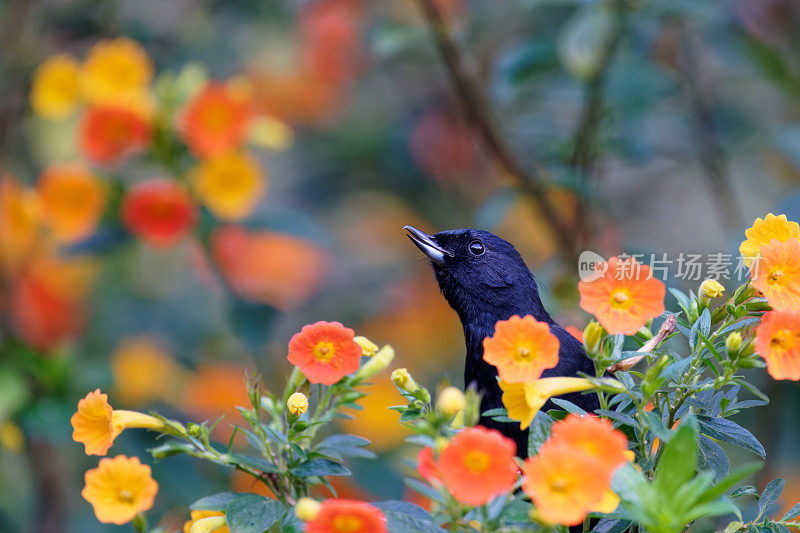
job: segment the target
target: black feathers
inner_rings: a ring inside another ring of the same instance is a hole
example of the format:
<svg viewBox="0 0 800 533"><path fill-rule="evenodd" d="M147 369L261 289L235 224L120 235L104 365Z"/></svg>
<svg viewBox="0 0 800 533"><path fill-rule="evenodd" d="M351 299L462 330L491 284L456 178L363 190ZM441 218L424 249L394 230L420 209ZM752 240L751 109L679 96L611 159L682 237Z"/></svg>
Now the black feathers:
<svg viewBox="0 0 800 533"><path fill-rule="evenodd" d="M502 406L501 391L497 383L497 369L483 360L483 339L493 334L496 322L515 316L531 315L538 320L549 324L552 332L560 341L559 362L556 367L544 371L543 376L576 376L579 372L593 374L595 366L586 355L581 343L552 320L542 304L535 279L514 247L506 241L486 231L467 229L443 231L430 236L410 226L406 226L410 238L432 261L435 276L444 297L459 316L463 327L466 345L465 386L475 385L482 395L481 412ZM520 431L518 423L501 423L482 417L481 424L498 430L516 442L519 457L527 457L527 431ZM573 393L563 397L590 412L599 407L596 395ZM545 409L551 409L553 404L546 404Z"/></svg>

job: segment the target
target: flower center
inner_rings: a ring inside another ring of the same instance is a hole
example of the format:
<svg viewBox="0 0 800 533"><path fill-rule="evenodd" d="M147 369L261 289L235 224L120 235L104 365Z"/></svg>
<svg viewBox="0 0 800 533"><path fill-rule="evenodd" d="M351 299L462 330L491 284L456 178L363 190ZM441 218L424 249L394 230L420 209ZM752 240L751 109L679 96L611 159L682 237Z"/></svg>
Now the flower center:
<svg viewBox="0 0 800 533"><path fill-rule="evenodd" d="M131 505L134 503L134 499L133 495L130 490L125 489L119 490L118 497L119 501L126 504Z"/></svg>
<svg viewBox="0 0 800 533"><path fill-rule="evenodd" d="M551 485L551 489L555 492L563 493L567 491L569 484L567 480L563 478L557 478L552 481Z"/></svg>
<svg viewBox="0 0 800 533"><path fill-rule="evenodd" d="M489 467L490 461L489 454L481 450L471 450L465 454L463 458L463 463L468 470L473 473L480 473L485 471Z"/></svg>
<svg viewBox="0 0 800 533"><path fill-rule="evenodd" d="M522 345L517 347L512 353L512 359L516 362L530 362L532 358L533 353L531 349L528 345Z"/></svg>
<svg viewBox="0 0 800 533"><path fill-rule="evenodd" d="M627 303L629 299L629 297L627 293L623 291L617 291L612 294L610 301L611 308L615 308L627 307Z"/></svg>
<svg viewBox="0 0 800 533"><path fill-rule="evenodd" d="M787 329L783 329L776 332L770 339L770 345L773 349L786 350L793 348L797 340L797 336Z"/></svg>
<svg viewBox="0 0 800 533"><path fill-rule="evenodd" d="M363 525L363 521L358 517L351 515L339 515L334 518L332 523L334 531L338 533L354 533L360 531Z"/></svg>
<svg viewBox="0 0 800 533"><path fill-rule="evenodd" d="M778 269L778 270L771 271L769 275L769 280L771 283L775 283L781 280L781 279L784 275L784 272L782 270Z"/></svg>
<svg viewBox="0 0 800 533"><path fill-rule="evenodd" d="M333 343L324 341L318 343L314 348L313 352L316 360L326 362L330 361L333 357L335 353L335 349Z"/></svg>

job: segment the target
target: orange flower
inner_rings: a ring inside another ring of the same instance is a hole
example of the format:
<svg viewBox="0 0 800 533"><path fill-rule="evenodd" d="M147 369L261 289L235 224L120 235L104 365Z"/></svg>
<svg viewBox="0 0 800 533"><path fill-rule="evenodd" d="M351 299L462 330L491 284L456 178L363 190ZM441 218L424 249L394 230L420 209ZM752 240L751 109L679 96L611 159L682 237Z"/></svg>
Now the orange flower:
<svg viewBox="0 0 800 533"><path fill-rule="evenodd" d="M183 528L183 533L191 533L192 526L198 521L206 518L219 517L223 517L225 516L224 512L220 511L192 510L190 515L191 519L185 522ZM208 533L230 533L228 526L224 524L224 526L213 529Z"/></svg>
<svg viewBox="0 0 800 533"><path fill-rule="evenodd" d="M756 339L755 344L756 352L764 358L767 363L767 372L775 379L800 380L800 311L781 312L777 311L769 311L763 315L761 322L756 330Z"/></svg>
<svg viewBox="0 0 800 533"><path fill-rule="evenodd" d="M176 398L183 380L183 370L159 344L150 338L144 336L122 340L115 349L111 357L111 368L114 381L114 395L124 405L142 405L157 400L167 400Z"/></svg>
<svg viewBox="0 0 800 533"><path fill-rule="evenodd" d="M388 533L385 515L377 508L363 501L340 499L331 499L322 502L320 510L316 517L306 524L306 533Z"/></svg>
<svg viewBox="0 0 800 533"><path fill-rule="evenodd" d="M514 442L496 431L478 426L461 430L441 452L436 464L446 488L457 500L470 505L484 505L497 496L511 489L517 478L518 469L514 460L516 449Z"/></svg>
<svg viewBox="0 0 800 533"><path fill-rule="evenodd" d="M650 266L638 264L635 258L621 260L615 256L608 260L606 271L603 276L593 280L579 282L580 307L595 316L603 327L611 334L622 333L630 336L644 326L648 319L656 317L664 312L665 287L662 282L650 276Z"/></svg>
<svg viewBox="0 0 800 533"><path fill-rule="evenodd" d="M56 165L50 167L40 176L37 187L44 217L52 228L56 238L67 242L83 239L93 233L105 207L106 195L102 182L81 165Z"/></svg>
<svg viewBox="0 0 800 533"><path fill-rule="evenodd" d="M82 258L61 259L47 255L36 255L18 273L11 284L10 305L9 303L11 323L15 333L36 349L49 350L74 339L83 328L86 316L86 302L91 284L93 269L91 262Z"/></svg>
<svg viewBox="0 0 800 533"><path fill-rule="evenodd" d="M171 180L152 179L137 183L128 191L123 199L121 209L121 217L124 224L129 231L152 246L160 248L166 248L175 245L184 235L190 231L195 221L196 209L185 189Z"/></svg>
<svg viewBox="0 0 800 533"><path fill-rule="evenodd" d="M739 250L745 265L750 266L759 254L760 246L770 244L773 239L782 242L795 238L800 238L800 225L787 219L786 215L782 214L777 216L769 212L763 219L757 218L751 227L745 230L745 236L748 238L740 245Z"/></svg>
<svg viewBox="0 0 800 533"><path fill-rule="evenodd" d="M571 326L565 326L564 329L570 334L582 343L583 343L583 331L574 326L569 325Z"/></svg>
<svg viewBox="0 0 800 533"><path fill-rule="evenodd" d="M800 310L800 240L792 238L784 242L772 240L770 244L762 245L759 250L759 258L752 270L752 285L764 294L772 308L778 311L785 311Z"/></svg>
<svg viewBox="0 0 800 533"><path fill-rule="evenodd" d="M574 448L582 450L598 460L608 472L609 481L611 473L628 459L628 440L624 433L615 429L610 421L593 415L579 416L571 413L564 420L553 423L551 430L551 437L554 442L564 443Z"/></svg>
<svg viewBox="0 0 800 533"><path fill-rule="evenodd" d="M87 158L97 164L110 165L116 164L133 153L143 150L149 145L152 135L150 125L140 114L131 110L117 107L89 107L84 115L81 123L80 140L81 150Z"/></svg>
<svg viewBox="0 0 800 533"><path fill-rule="evenodd" d="M543 370L556 366L558 362L559 342L546 323L540 322L529 315L523 318L513 316L507 320L497 322L494 335L483 340L484 360L497 367L500 379L510 383L520 383L539 379Z"/></svg>
<svg viewBox="0 0 800 533"><path fill-rule="evenodd" d="M193 415L204 419L215 420L223 415L229 420L237 420L240 416L236 406L249 406L249 399L244 379L247 368L241 365L230 363L217 363L200 365L196 373L188 379L181 403ZM230 423L220 423L215 426L212 433L217 439L224 440L230 437L232 429Z"/></svg>
<svg viewBox="0 0 800 533"><path fill-rule="evenodd" d="M41 214L38 197L35 192L26 188L12 175L0 176L0 262L2 267L7 273L13 271L28 258L39 240L39 234Z"/></svg>
<svg viewBox="0 0 800 533"><path fill-rule="evenodd" d="M289 343L288 361L298 367L310 382L331 385L359 368L362 349L354 340L354 331L338 322L328 322L320 321L314 324L304 326L301 331L293 336Z"/></svg>
<svg viewBox="0 0 800 533"><path fill-rule="evenodd" d="M569 525L577 525L583 521L587 513L602 503L608 483L607 477L600 463L588 454L576 450L569 445L548 442L540 448L538 455L526 460L523 467L524 480L522 489L533 501L542 519L550 523Z"/></svg>
<svg viewBox="0 0 800 533"><path fill-rule="evenodd" d="M211 252L225 280L233 292L245 299L262 303L284 310L290 309L304 302L314 294L322 282L325 269L325 257L320 249L309 242L289 235L264 231L250 231L238 226L224 226L213 231L210 240Z"/></svg>
<svg viewBox="0 0 800 533"><path fill-rule="evenodd" d="M264 191L266 183L262 176L257 162L252 156L238 152L230 152L215 156L201 162L193 172L193 186L201 202L209 208L213 214L219 218L229 220L235 220L244 218L251 214L256 204Z"/></svg>
<svg viewBox="0 0 800 533"><path fill-rule="evenodd" d="M433 454L433 449L429 445L420 450L417 457L417 471L421 477L429 483L442 483Z"/></svg>
<svg viewBox="0 0 800 533"><path fill-rule="evenodd" d="M133 428L159 428L164 426L157 418L139 412L123 410L113 410L109 403L107 395L96 389L78 402L78 409L71 419L71 423L73 427L73 441L84 443L86 455L105 455L115 439L124 429Z"/></svg>
<svg viewBox="0 0 800 533"><path fill-rule="evenodd" d="M184 139L193 153L200 157L208 157L222 154L237 148L246 136L253 114L250 98L244 91L238 90L228 85L216 82L210 82L189 101L183 115L181 130Z"/></svg>
<svg viewBox="0 0 800 533"><path fill-rule="evenodd" d="M85 475L85 486L81 494L93 507L97 519L104 523L124 524L130 521L140 513L149 510L153 505L158 488L157 482L152 478L150 466L142 464L136 456L130 458L121 455L113 458L105 458L100 460L98 468L87 471Z"/></svg>

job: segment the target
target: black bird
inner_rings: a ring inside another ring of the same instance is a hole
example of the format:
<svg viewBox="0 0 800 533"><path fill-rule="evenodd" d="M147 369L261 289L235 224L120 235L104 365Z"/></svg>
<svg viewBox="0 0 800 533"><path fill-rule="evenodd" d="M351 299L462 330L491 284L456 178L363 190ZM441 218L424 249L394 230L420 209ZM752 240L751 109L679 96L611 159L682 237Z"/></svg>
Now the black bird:
<svg viewBox="0 0 800 533"><path fill-rule="evenodd" d="M483 361L483 339L494 334L496 322L515 316L532 315L535 319L549 324L551 331L560 341L559 362L556 367L544 371L543 376L576 376L579 372L594 375L594 365L587 356L581 343L553 320L542 304L534 277L513 245L492 233L474 229L449 230L429 235L407 224L408 237L431 261L436 279L444 298L458 314L463 327L466 344L465 388L473 384L482 395L481 412L502 406L502 393L497 382L497 368ZM497 429L516 442L518 457L527 457L528 430L521 431L518 423L503 423L481 416L480 424ZM597 395L573 393L562 396L590 413L599 407ZM550 409L555 406L549 402L543 409Z"/></svg>

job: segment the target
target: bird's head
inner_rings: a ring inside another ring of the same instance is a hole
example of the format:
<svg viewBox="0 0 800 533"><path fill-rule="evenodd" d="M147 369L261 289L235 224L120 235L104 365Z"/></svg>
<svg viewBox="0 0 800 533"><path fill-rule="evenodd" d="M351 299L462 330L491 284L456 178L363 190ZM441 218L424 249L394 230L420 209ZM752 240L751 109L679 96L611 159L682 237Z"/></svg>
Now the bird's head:
<svg viewBox="0 0 800 533"><path fill-rule="evenodd" d="M504 319L514 314L532 314L541 320L550 320L539 299L537 286L533 276L514 246L505 240L487 231L472 229L448 230L429 235L408 224L404 228L408 233L408 237L431 261L438 284L445 299L463 318L474 313L488 313Z"/></svg>

